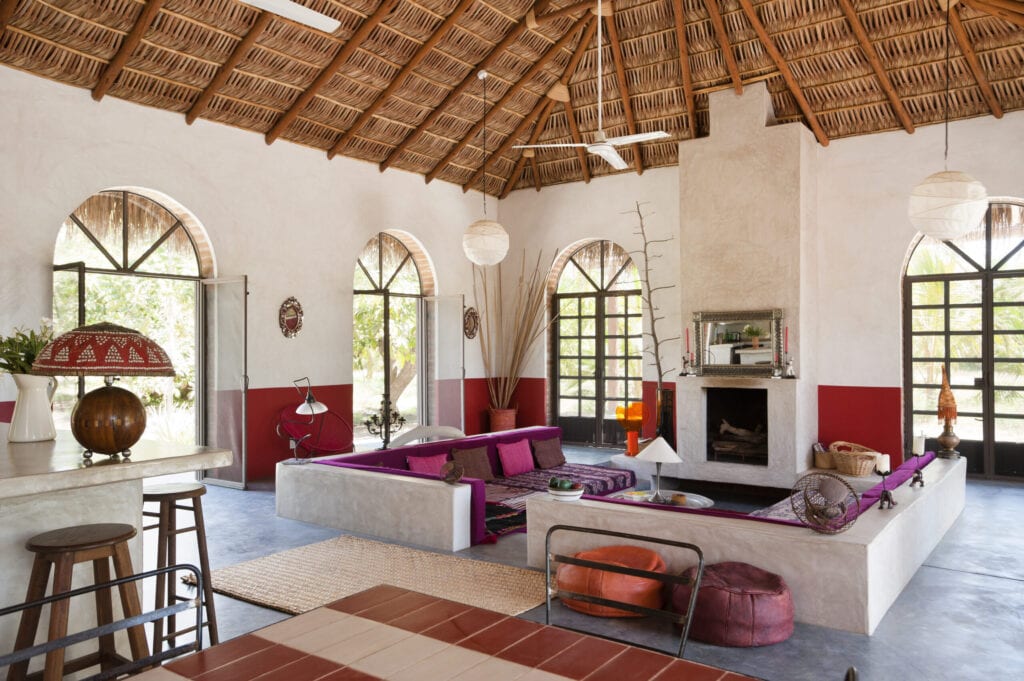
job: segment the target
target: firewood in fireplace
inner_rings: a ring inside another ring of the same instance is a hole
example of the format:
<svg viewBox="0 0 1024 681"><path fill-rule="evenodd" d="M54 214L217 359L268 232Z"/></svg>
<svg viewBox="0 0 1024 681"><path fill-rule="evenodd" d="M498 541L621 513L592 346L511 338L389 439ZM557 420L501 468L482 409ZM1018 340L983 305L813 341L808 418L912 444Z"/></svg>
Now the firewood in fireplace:
<svg viewBox="0 0 1024 681"><path fill-rule="evenodd" d="M723 418L719 431L723 435L730 435L734 439L748 442L759 443L764 443L767 439L767 435L762 431L762 427L759 425L756 430L751 430L732 426L727 420Z"/></svg>

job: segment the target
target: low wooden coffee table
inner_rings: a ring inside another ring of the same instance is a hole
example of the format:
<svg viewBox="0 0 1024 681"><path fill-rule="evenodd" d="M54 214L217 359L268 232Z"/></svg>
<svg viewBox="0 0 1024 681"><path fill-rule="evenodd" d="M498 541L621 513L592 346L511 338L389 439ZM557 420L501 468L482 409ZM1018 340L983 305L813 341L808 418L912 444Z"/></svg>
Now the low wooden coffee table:
<svg viewBox="0 0 1024 681"><path fill-rule="evenodd" d="M648 650L545 625L383 584L211 648L134 677L143 681L169 681L202 678L343 681L513 681L573 681L585 678L589 681L647 680L742 681L750 677Z"/></svg>

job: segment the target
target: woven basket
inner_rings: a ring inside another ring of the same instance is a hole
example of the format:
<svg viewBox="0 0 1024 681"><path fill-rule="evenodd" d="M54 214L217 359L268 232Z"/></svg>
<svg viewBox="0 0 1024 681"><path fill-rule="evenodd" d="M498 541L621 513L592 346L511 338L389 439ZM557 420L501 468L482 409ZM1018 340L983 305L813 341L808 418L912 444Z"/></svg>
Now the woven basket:
<svg viewBox="0 0 1024 681"><path fill-rule="evenodd" d="M854 443L842 441L835 441L830 444L829 451L839 473L856 477L868 476L874 469L878 453L867 447Z"/></svg>
<svg viewBox="0 0 1024 681"><path fill-rule="evenodd" d="M813 452L814 456L814 467L821 469L834 469L836 466L832 454L827 450L822 450L820 451L816 450Z"/></svg>

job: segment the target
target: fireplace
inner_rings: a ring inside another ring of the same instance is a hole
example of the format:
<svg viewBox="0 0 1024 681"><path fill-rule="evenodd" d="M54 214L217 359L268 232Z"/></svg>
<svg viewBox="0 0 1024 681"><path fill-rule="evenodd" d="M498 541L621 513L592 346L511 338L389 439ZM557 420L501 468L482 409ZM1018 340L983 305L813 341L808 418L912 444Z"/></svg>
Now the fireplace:
<svg viewBox="0 0 1024 681"><path fill-rule="evenodd" d="M706 393L707 461L764 466L768 466L768 398L766 389L752 388L707 388Z"/></svg>

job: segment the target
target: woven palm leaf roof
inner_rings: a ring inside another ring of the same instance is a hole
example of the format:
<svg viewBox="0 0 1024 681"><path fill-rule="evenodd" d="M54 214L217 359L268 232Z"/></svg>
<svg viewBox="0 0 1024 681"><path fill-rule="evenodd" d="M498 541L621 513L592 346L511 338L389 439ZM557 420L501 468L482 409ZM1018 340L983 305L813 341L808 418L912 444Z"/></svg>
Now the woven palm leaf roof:
<svg viewBox="0 0 1024 681"><path fill-rule="evenodd" d="M598 157L573 149L539 149L531 157L513 144L591 142L597 127L597 70L595 0L297 0L301 4L338 20L341 28L329 35L233 0L0 0L0 63L67 84L90 89L95 99L110 96L181 113L189 124L199 117L264 134L267 143L296 143L355 158L504 196L514 189L585 180L616 171ZM951 8L949 30L938 0L608 0L603 28L603 121L608 137L664 129L671 138L619 149L633 172L677 164L678 141L709 134L707 94L764 80L771 96L777 123L802 121L823 146L833 139L940 123L948 103L950 120L1002 114L1024 108L1024 3L1013 0L963 0ZM482 67L491 75L484 82L476 77ZM946 96L948 34L949 92Z"/></svg>

